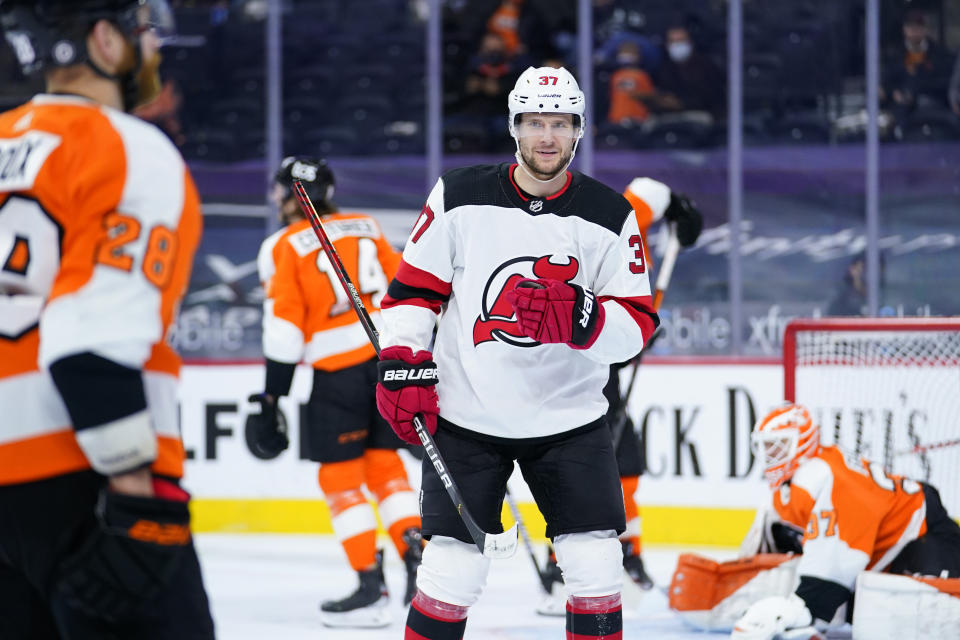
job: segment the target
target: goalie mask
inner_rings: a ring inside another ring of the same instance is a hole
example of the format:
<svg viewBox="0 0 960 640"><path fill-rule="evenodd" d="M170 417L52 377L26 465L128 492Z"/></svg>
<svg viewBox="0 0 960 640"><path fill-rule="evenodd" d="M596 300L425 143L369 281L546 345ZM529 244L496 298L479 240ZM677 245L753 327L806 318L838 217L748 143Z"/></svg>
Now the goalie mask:
<svg viewBox="0 0 960 640"><path fill-rule="evenodd" d="M23 73L27 76L60 67L85 64L100 76L120 83L125 111L129 111L152 100L160 90L158 71L160 56L156 53L144 61L140 41L144 33L151 32L161 42L174 34L173 14L166 0L0 0L0 21L6 40L14 52ZM123 34L133 49L131 68L115 74L108 73L92 60L87 49L87 37L98 20L107 20Z"/></svg>
<svg viewBox="0 0 960 640"><path fill-rule="evenodd" d="M539 182L548 182L557 176L563 174L573 160L579 140L583 135L585 123L585 98L576 80L570 72L563 68L540 67L540 68L529 67L520 76L508 97L508 127L510 135L514 138L517 148L515 155L519 166L533 179ZM564 165L545 181L532 175L530 168L521 151L520 139L528 135L536 135L535 131L528 131L522 122L522 114L569 114L573 116L571 124L552 131L553 135L559 138L564 143L572 138L573 142L569 158Z"/></svg>
<svg viewBox="0 0 960 640"><path fill-rule="evenodd" d="M798 404L787 404L772 411L755 425L751 439L754 452L762 460L765 477L774 491L792 477L802 462L813 457L819 451L820 439L819 427L814 424L807 409Z"/></svg>

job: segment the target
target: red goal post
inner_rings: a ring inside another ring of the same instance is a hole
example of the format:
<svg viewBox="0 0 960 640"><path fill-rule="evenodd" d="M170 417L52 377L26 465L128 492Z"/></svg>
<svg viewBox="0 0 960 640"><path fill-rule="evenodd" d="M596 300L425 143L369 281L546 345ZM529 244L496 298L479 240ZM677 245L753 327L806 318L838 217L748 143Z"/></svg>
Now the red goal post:
<svg viewBox="0 0 960 640"><path fill-rule="evenodd" d="M960 516L960 317L943 318L835 318L794 320L787 325L784 337L784 398L806 405L820 425L824 444L833 444L882 464L888 471L931 483L939 489L945 505L953 517Z"/></svg>

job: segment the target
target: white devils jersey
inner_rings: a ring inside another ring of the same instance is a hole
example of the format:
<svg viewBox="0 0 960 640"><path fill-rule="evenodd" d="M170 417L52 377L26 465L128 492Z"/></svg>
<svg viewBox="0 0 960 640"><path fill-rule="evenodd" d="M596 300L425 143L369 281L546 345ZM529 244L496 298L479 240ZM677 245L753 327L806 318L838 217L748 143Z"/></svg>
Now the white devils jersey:
<svg viewBox="0 0 960 640"><path fill-rule="evenodd" d="M398 272L381 305L384 324L382 346L406 345L415 350L430 349L438 312L441 316L432 352L439 371L438 393L441 416L458 427L498 438L541 438L587 425L604 415L608 406L602 392L612 363L628 360L639 352L659 322L651 303L651 293L638 222L628 202L619 194L583 174L568 172L565 187L549 198L532 197L521 191L513 180L514 164L473 166L448 172L436 184L409 237ZM595 342L587 349L577 350L565 344L542 344L523 335L504 294L523 278L550 278L572 283L593 291L605 310L605 321Z"/></svg>

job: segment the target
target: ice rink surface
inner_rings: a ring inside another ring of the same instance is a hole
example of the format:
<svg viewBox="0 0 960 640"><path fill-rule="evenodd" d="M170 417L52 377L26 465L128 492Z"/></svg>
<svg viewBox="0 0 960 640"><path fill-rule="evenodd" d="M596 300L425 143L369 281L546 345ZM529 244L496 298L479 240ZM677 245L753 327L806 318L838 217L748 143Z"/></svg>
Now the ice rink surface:
<svg viewBox="0 0 960 640"><path fill-rule="evenodd" d="M386 551L385 574L392 595L389 610L394 622L388 627L376 629L333 629L322 626L318 609L319 601L345 596L356 588L356 580L337 541L331 536L201 534L196 537L219 640L402 640L406 612L401 600L405 582L404 568L392 547ZM539 616L533 611L543 596L525 547L521 546L513 558L493 562L485 591L479 603L471 609L464 640L563 640L565 619ZM664 590L668 585L680 550L656 548L644 550L646 568L658 587L643 593L627 580L624 589L624 639L684 640L694 638L724 638L725 634L704 634L688 628L667 609ZM733 550L691 550L722 560L732 558Z"/></svg>

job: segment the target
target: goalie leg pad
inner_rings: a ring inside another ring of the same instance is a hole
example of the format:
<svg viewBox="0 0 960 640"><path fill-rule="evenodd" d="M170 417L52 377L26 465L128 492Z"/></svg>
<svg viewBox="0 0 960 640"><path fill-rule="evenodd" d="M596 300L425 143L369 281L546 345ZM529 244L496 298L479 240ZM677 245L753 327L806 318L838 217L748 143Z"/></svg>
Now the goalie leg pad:
<svg viewBox="0 0 960 640"><path fill-rule="evenodd" d="M620 593L622 586L622 548L615 530L601 530L557 535L554 540L557 562L562 571L566 588L570 596L596 598Z"/></svg>
<svg viewBox="0 0 960 640"><path fill-rule="evenodd" d="M774 595L788 596L796 586L796 568L799 558L785 554L761 554L750 558L720 563L695 554L682 554L679 558L669 591L669 607L675 611L689 624L700 629L713 630L729 630L751 605L764 597Z"/></svg>
<svg viewBox="0 0 960 640"><path fill-rule="evenodd" d="M417 589L426 596L440 602L463 607L470 607L476 603L484 589L491 561L480 553L475 545L466 543L450 537L434 535L424 549L422 561L417 573Z"/></svg>
<svg viewBox="0 0 960 640"><path fill-rule="evenodd" d="M932 638L960 638L960 579L920 578L863 571L858 577L856 585L856 604L853 615L853 634L855 638L868 638L872 640L918 640Z"/></svg>

